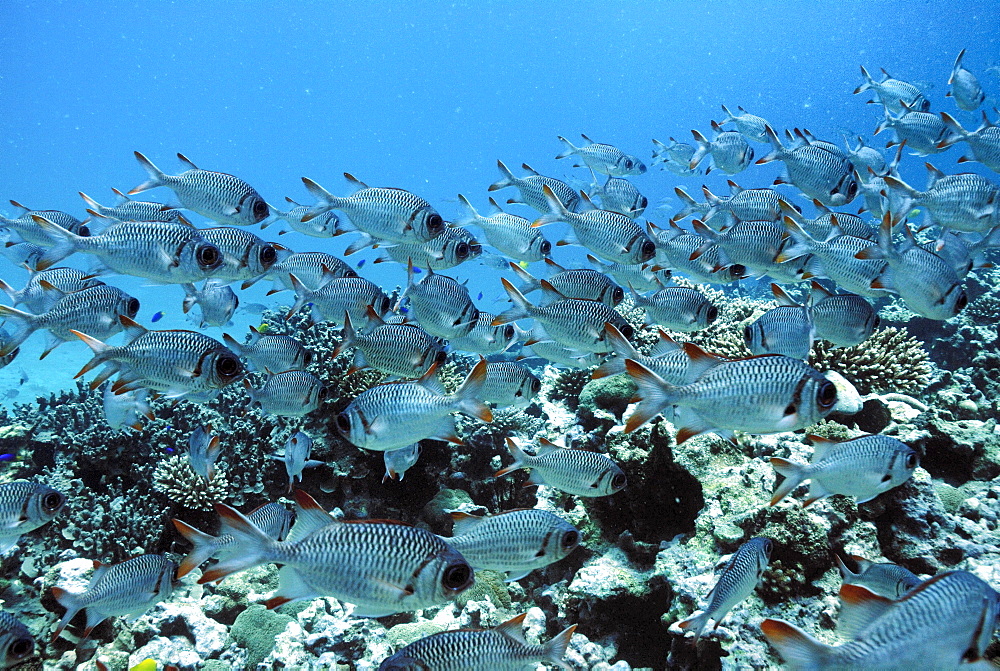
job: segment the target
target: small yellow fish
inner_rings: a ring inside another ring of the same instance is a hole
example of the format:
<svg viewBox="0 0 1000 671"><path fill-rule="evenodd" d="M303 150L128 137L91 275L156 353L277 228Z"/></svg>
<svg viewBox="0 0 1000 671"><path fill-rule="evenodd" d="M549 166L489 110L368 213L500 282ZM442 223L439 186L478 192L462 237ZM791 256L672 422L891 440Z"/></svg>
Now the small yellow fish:
<svg viewBox="0 0 1000 671"><path fill-rule="evenodd" d="M261 323L257 329L258 332L262 334L268 332L269 330L269 325L265 323Z"/></svg>
<svg viewBox="0 0 1000 671"><path fill-rule="evenodd" d="M915 208L909 212L908 217L910 218L914 218L918 216L920 214L921 210L919 208Z"/></svg>
<svg viewBox="0 0 1000 671"><path fill-rule="evenodd" d="M156 671L157 667L157 662L151 658L147 658L135 666L131 667L130 671Z"/></svg>
<svg viewBox="0 0 1000 671"><path fill-rule="evenodd" d="M527 269L529 265L529 262L525 261L521 261L517 264L523 269Z"/></svg>

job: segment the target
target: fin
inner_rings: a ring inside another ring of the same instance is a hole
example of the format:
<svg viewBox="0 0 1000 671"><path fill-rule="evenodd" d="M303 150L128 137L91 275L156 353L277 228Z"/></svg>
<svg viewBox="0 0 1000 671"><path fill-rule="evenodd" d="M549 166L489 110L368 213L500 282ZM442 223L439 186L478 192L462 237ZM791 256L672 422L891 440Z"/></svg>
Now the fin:
<svg viewBox="0 0 1000 671"><path fill-rule="evenodd" d="M147 173L149 177L148 180L128 191L126 195L133 195L137 193L164 185L166 182L166 175L153 164L148 158L136 150L134 154L140 165Z"/></svg>
<svg viewBox="0 0 1000 671"><path fill-rule="evenodd" d="M819 500L830 496L834 493L830 491L818 481L815 479L811 480L807 498L803 502L803 507L806 507ZM866 499L864 500L869 500L875 496ZM859 503L865 501L857 501Z"/></svg>
<svg viewBox="0 0 1000 671"><path fill-rule="evenodd" d="M877 595L868 589L859 585L851 584L843 584L840 589L841 608L837 623L837 633L847 638L853 638L858 634L874 620L882 615L894 602L890 599Z"/></svg>
<svg viewBox="0 0 1000 671"><path fill-rule="evenodd" d="M75 234L40 216L31 215L32 220L48 235L55 240L54 244L46 250L36 263L35 270L45 270L78 250L82 237Z"/></svg>
<svg viewBox="0 0 1000 671"><path fill-rule="evenodd" d="M521 319L528 318L530 314L535 308L527 300L524 296L510 281L505 278L500 278L504 288L514 305L513 307L498 315L492 320L491 325L496 326Z"/></svg>
<svg viewBox="0 0 1000 671"><path fill-rule="evenodd" d="M0 321L7 320L16 326L15 327L0 350L0 357L6 356L12 352L30 336L36 329L36 316L7 306L0 305Z"/></svg>
<svg viewBox="0 0 1000 671"><path fill-rule="evenodd" d="M512 186L516 184L517 179L502 161L498 159L497 164L498 168L501 172L502 178L488 187L488 191L493 191Z"/></svg>
<svg viewBox="0 0 1000 671"><path fill-rule="evenodd" d="M532 468L528 465L532 458L524 452L513 438L507 437L505 442L509 451L514 459L514 463L509 466L499 470L494 475L494 477L500 477L521 468Z"/></svg>
<svg viewBox="0 0 1000 671"><path fill-rule="evenodd" d="M274 609L288 602L319 597L315 589L306 584L297 571L292 566L286 565L279 570L279 584L272 596L264 602L267 609Z"/></svg>
<svg viewBox="0 0 1000 671"><path fill-rule="evenodd" d="M540 227L554 222L565 221L567 217L571 217L572 213L567 210L557 195L555 195L551 188L546 183L542 190L550 209L549 213L544 214L532 223L533 228Z"/></svg>
<svg viewBox="0 0 1000 671"><path fill-rule="evenodd" d="M50 592L59 604L66 608L66 612L59 622L50 640L55 641L68 624L73 618L83 607L79 599L80 594L71 593L64 589L59 587L53 587Z"/></svg>
<svg viewBox="0 0 1000 671"><path fill-rule="evenodd" d="M569 647L571 639L577 627L575 624L568 627L543 645L544 655L544 661L565 671L571 671L572 667L566 662L562 660Z"/></svg>
<svg viewBox="0 0 1000 671"><path fill-rule="evenodd" d="M457 391L454 396L457 401L457 409L464 414L477 418L484 422L492 422L493 418L489 405L477 398L486 380L487 364L486 360L481 358L479 362L473 368ZM435 368L436 364L431 369Z"/></svg>
<svg viewBox="0 0 1000 671"><path fill-rule="evenodd" d="M179 566L176 578L180 579L212 557L219 548L218 538L197 529L176 518L171 520L174 526L180 534L194 546Z"/></svg>
<svg viewBox="0 0 1000 671"><path fill-rule="evenodd" d="M295 521L284 542L295 542L323 527L332 523L340 523L334 518L317 503L308 493L298 489L294 491L295 507Z"/></svg>
<svg viewBox="0 0 1000 671"><path fill-rule="evenodd" d="M625 427L625 433L633 432L651 420L664 409L671 404L676 394L677 387L666 382L654 372L633 359L625 359L626 371L639 388L638 395L641 400L627 421Z"/></svg>
<svg viewBox="0 0 1000 671"><path fill-rule="evenodd" d="M242 514L225 504L215 502L214 507L220 517L221 535L230 534L234 537L233 551L224 560L205 572L199 580L199 584L218 581L231 574L266 562L266 551L276 543Z"/></svg>
<svg viewBox="0 0 1000 671"><path fill-rule="evenodd" d="M453 522L452 536L458 536L465 535L472 532L485 518L484 517L462 512L452 512L450 515Z"/></svg>
<svg viewBox="0 0 1000 671"><path fill-rule="evenodd" d="M797 627L781 620L767 618L760 623L761 631L767 639L778 651L782 659L793 668L802 669L817 669L826 668L828 660L835 654L835 647L819 642Z"/></svg>
<svg viewBox="0 0 1000 671"><path fill-rule="evenodd" d="M578 153L578 148L565 138L561 136L557 136L560 141L564 144L566 148L558 155L554 158L559 159L564 158L572 155Z"/></svg>
<svg viewBox="0 0 1000 671"><path fill-rule="evenodd" d="M694 642L696 643L700 638L705 627L710 619L708 611L699 611L699 612L677 623L678 627L686 631L694 631Z"/></svg>
<svg viewBox="0 0 1000 671"><path fill-rule="evenodd" d="M806 466L789 460L775 457L770 459L770 463L776 472L785 478L780 485L776 489L770 503L771 507L775 505L788 494L805 479L805 472Z"/></svg>

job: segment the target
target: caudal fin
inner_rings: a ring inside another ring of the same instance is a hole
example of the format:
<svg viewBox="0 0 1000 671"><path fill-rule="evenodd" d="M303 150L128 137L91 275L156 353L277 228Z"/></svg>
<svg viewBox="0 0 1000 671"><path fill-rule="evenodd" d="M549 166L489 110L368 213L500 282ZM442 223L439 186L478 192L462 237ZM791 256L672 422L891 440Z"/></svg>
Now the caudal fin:
<svg viewBox="0 0 1000 671"><path fill-rule="evenodd" d="M36 316L7 306L0 305L0 321L6 320L14 326L13 331L0 348L0 357L5 357L16 349L36 330Z"/></svg>
<svg viewBox="0 0 1000 671"><path fill-rule="evenodd" d="M697 643L702 633L710 618L708 611L701 611L686 619L678 622L678 627L686 631L694 631L694 642Z"/></svg>
<svg viewBox="0 0 1000 671"><path fill-rule="evenodd" d="M528 318L531 312L534 308L523 295L510 281L505 278L500 278L504 288L514 305L513 307L496 316L490 324L496 326L521 319Z"/></svg>
<svg viewBox="0 0 1000 671"><path fill-rule="evenodd" d="M136 150L134 154L140 165L148 173L149 179L141 184L128 191L128 195L136 194L165 184L166 175L153 164L148 158Z"/></svg>
<svg viewBox="0 0 1000 671"><path fill-rule="evenodd" d="M565 138L561 136L557 136L559 140L563 143L565 147L564 151L555 157L557 159L561 159L572 155L578 153L578 148Z"/></svg>
<svg viewBox="0 0 1000 671"><path fill-rule="evenodd" d="M465 414L479 419L485 422L492 422L493 417L489 405L477 398L486 380L487 364L486 359L481 359L472 370L455 394L458 410Z"/></svg>
<svg viewBox="0 0 1000 671"><path fill-rule="evenodd" d="M770 463L776 472L785 478L782 482L776 489L770 503L771 507L775 505L788 494L805 479L805 471L807 466L781 458L774 457L770 459Z"/></svg>
<svg viewBox="0 0 1000 671"><path fill-rule="evenodd" d="M800 629L784 621L775 619L765 619L760 626L762 632L768 640L778 651L783 660L791 666L801 671L812 671L827 668L827 661L835 647L817 641Z"/></svg>
<svg viewBox="0 0 1000 671"><path fill-rule="evenodd" d="M668 406L672 404L672 400L676 397L676 386L670 384L644 365L632 359L626 359L625 364L626 371L639 388L637 396L641 399L632 414L628 419L625 426L626 433L630 433L636 430L651 420Z"/></svg>
<svg viewBox="0 0 1000 671"><path fill-rule="evenodd" d="M238 572L266 562L268 551L276 542L243 515L231 507L221 503L215 503L215 510L219 514L222 534L230 534L234 537L233 550L227 558L204 573L198 582L201 584L220 580L232 573Z"/></svg>
<svg viewBox="0 0 1000 671"><path fill-rule="evenodd" d="M515 461L509 466L499 470L495 473L495 477L501 476L522 468L526 467L527 460L531 458L524 452L513 438L507 437L506 444L508 449Z"/></svg>
<svg viewBox="0 0 1000 671"><path fill-rule="evenodd" d="M563 658L568 649L572 637L578 625L571 625L554 637L544 645L544 661L561 669L568 671L572 668Z"/></svg>
<svg viewBox="0 0 1000 671"><path fill-rule="evenodd" d="M45 251L36 263L35 270L45 270L67 257L79 249L79 243L81 237L38 215L31 215L33 220L48 236L54 240L54 244Z"/></svg>
<svg viewBox="0 0 1000 671"><path fill-rule="evenodd" d="M178 519L172 519L172 523L180 534L194 546L179 566L176 577L180 579L211 558L221 548L218 537L213 536L197 529Z"/></svg>
<svg viewBox="0 0 1000 671"><path fill-rule="evenodd" d="M497 164L498 168L501 172L502 178L488 187L488 191L493 191L512 186L516 184L516 178L502 161L498 159Z"/></svg>

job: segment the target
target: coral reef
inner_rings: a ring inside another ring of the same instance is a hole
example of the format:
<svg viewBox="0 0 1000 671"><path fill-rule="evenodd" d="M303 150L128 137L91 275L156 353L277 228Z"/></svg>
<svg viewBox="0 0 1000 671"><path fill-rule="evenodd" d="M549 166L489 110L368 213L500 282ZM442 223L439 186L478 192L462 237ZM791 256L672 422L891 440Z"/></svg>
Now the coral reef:
<svg viewBox="0 0 1000 671"><path fill-rule="evenodd" d="M815 342L809 364L821 371L833 370L843 375L863 394L884 392L919 393L926 388L931 378L933 367L928 354L919 342L904 329L889 327L877 331L862 344L846 348L834 348L824 341Z"/></svg>
<svg viewBox="0 0 1000 671"><path fill-rule="evenodd" d="M173 501L185 507L208 511L213 510L213 503L226 501L228 497L229 484L223 471L217 470L209 481L194 472L189 459L185 456L176 455L167 458L158 464L152 473L153 489L168 496Z"/></svg>

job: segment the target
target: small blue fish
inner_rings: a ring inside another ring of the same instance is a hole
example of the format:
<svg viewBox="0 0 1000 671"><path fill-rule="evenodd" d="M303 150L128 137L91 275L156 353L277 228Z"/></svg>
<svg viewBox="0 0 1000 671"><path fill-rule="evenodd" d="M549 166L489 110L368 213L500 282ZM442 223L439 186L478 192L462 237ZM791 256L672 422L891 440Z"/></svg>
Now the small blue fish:
<svg viewBox="0 0 1000 671"><path fill-rule="evenodd" d="M413 271L416 275L417 274L421 273L423 271L419 268L415 267L414 266Z"/></svg>
<svg viewBox="0 0 1000 671"><path fill-rule="evenodd" d="M152 317L150 321L154 323L160 320L164 315L165 314L161 311L157 311Z"/></svg>
<svg viewBox="0 0 1000 671"><path fill-rule="evenodd" d="M477 296L477 300L481 300L483 297L483 292L479 292Z"/></svg>
<svg viewBox="0 0 1000 671"><path fill-rule="evenodd" d="M16 457L16 455L11 453L3 453L5 454L0 454L0 461L13 461Z"/></svg>
<svg viewBox="0 0 1000 671"><path fill-rule="evenodd" d="M359 269L365 265L366 260L362 259L357 265L357 266Z"/></svg>

